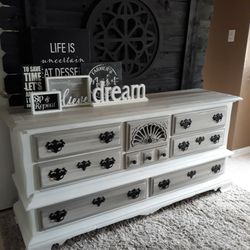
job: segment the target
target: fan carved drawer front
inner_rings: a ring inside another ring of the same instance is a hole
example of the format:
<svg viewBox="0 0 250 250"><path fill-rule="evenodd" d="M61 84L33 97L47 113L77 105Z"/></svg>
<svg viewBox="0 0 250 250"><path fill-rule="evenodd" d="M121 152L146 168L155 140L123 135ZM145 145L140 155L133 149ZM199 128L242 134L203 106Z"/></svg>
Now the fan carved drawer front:
<svg viewBox="0 0 250 250"><path fill-rule="evenodd" d="M209 128L214 128L220 126L224 126L226 121L226 116L227 108L225 107L222 107L214 109L201 111L185 113L176 115L173 116L173 134L179 134L186 133L192 131L204 129Z"/></svg>
<svg viewBox="0 0 250 250"><path fill-rule="evenodd" d="M43 163L35 165L36 168L38 168L40 182L40 186L37 188L44 188L58 185L73 181L100 175L106 174L122 169L122 155L120 149L111 151L111 150L98 153L87 154L80 156L70 158L65 160L57 160L53 162Z"/></svg>
<svg viewBox="0 0 250 250"><path fill-rule="evenodd" d="M137 149L150 148L155 147L163 144L167 144L169 140L170 130L170 116L166 116L168 117L163 117L151 119L137 121L129 122L127 124L127 150L132 151L139 150Z"/></svg>
<svg viewBox="0 0 250 250"><path fill-rule="evenodd" d="M220 175L224 172L224 169L225 159L215 161L211 162L201 165L195 166L178 171L151 178L150 183L150 194L151 196L156 195L163 193L188 185L204 181L204 178L208 180Z"/></svg>
<svg viewBox="0 0 250 250"><path fill-rule="evenodd" d="M98 127L84 128L54 132L47 133L35 135L33 136L33 140L35 148L35 160L41 160L60 157L74 154L83 153L94 151L103 150L110 148L120 147L122 145L121 138L121 132L122 128L121 124L111 124L104 127Z"/></svg>
<svg viewBox="0 0 250 250"><path fill-rule="evenodd" d="M40 217L41 225L40 229L43 230L56 226L70 222L80 219L109 210L120 207L137 202L146 198L147 196L147 180L143 180L135 183L109 190L103 191L99 193L93 194L74 200L61 203L48 207L42 208L38 213Z"/></svg>
<svg viewBox="0 0 250 250"><path fill-rule="evenodd" d="M179 156L184 155L190 153L208 150L218 147L222 145L224 140L224 130L217 130L219 131L207 132L202 132L193 134L189 136L185 136L177 137L172 138L172 148L173 156Z"/></svg>
<svg viewBox="0 0 250 250"><path fill-rule="evenodd" d="M155 164L168 159L169 157L169 149L168 145L163 146L165 147L159 147L154 149L150 149L142 151L130 153L129 152L126 156L126 168L130 169L147 165Z"/></svg>

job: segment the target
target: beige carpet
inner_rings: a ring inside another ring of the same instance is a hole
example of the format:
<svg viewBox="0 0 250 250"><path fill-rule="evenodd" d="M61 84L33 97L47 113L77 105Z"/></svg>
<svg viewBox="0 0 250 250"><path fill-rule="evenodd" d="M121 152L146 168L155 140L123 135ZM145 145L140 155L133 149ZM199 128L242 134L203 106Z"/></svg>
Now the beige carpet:
<svg viewBox="0 0 250 250"><path fill-rule="evenodd" d="M53 249L72 250L125 250L164 249L183 250L187 249L218 250L250 250L250 193L234 186L231 190L225 193L219 193L209 192L175 204L160 210L152 215L143 217L139 217L125 221L76 237L65 242L62 246L53 248ZM24 249L20 234L14 222L12 211L5 211L0 213L0 230L3 250L20 250Z"/></svg>

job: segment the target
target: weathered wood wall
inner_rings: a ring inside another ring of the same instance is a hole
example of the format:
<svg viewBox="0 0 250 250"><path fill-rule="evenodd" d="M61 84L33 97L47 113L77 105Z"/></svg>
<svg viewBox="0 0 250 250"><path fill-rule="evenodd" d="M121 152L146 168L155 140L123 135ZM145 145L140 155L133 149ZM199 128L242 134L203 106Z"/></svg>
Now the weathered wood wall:
<svg viewBox="0 0 250 250"><path fill-rule="evenodd" d="M207 43L210 21L213 10L213 0L133 0L136 1L142 1L152 12L157 22L159 33L159 40L157 53L151 63L143 73L131 79L125 79L124 83L146 83L148 92L168 91L184 88L202 87L202 71ZM2 50L6 53L3 58L3 63L4 71L8 74L5 79L5 89L9 96L9 102L11 106L23 104L21 76L20 72L22 64L31 63L31 59L28 53L26 37L25 32L28 27L44 27L85 28L90 26L89 21L96 7L103 1L115 1L113 0L38 0L34 1L30 0L0 0L6 6L0 7L0 26L4 31L1 36L1 44Z"/></svg>

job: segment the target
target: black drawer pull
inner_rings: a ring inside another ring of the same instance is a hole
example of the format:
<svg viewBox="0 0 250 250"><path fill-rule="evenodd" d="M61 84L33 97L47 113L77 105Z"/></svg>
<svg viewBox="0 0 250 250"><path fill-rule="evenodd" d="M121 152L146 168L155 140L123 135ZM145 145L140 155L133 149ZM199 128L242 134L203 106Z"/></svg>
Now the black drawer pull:
<svg viewBox="0 0 250 250"><path fill-rule="evenodd" d="M110 143L113 139L115 135L113 131L109 132L107 130L105 133L101 133L99 136L100 141L106 143Z"/></svg>
<svg viewBox="0 0 250 250"><path fill-rule="evenodd" d="M105 202L105 197L103 196L101 197L100 197L93 199L92 203L93 205L97 205L98 207L102 204L101 203Z"/></svg>
<svg viewBox="0 0 250 250"><path fill-rule="evenodd" d="M136 160L132 160L131 163L131 164L136 165L137 163L137 161Z"/></svg>
<svg viewBox="0 0 250 250"><path fill-rule="evenodd" d="M151 156L147 156L146 159L147 160L151 161L152 159L152 157Z"/></svg>
<svg viewBox="0 0 250 250"><path fill-rule="evenodd" d="M190 144L189 141L184 142L186 141L181 142L183 143L179 143L178 147L181 151L185 151L189 148Z"/></svg>
<svg viewBox="0 0 250 250"><path fill-rule="evenodd" d="M180 121L180 126L184 128L185 129L189 128L191 126L192 122L192 120L190 119L185 119Z"/></svg>
<svg viewBox="0 0 250 250"><path fill-rule="evenodd" d="M64 209L60 211L57 211L53 213L50 214L49 217L50 220L58 223L59 222L63 221L66 215L67 215L67 211Z"/></svg>
<svg viewBox="0 0 250 250"><path fill-rule="evenodd" d="M170 184L170 180L168 179L166 180L164 180L160 182L159 183L158 185L159 189L167 189L168 188Z"/></svg>
<svg viewBox="0 0 250 250"><path fill-rule="evenodd" d="M47 142L45 146L46 147L48 151L55 153L57 153L61 151L65 144L65 142L61 139L62 140L57 141L59 140L54 140L51 142Z"/></svg>
<svg viewBox="0 0 250 250"><path fill-rule="evenodd" d="M194 170L187 173L188 178L189 176L191 179L196 175L196 171Z"/></svg>
<svg viewBox="0 0 250 250"><path fill-rule="evenodd" d="M195 141L197 143L200 145L204 140L205 142L205 137L203 136L199 137L197 137Z"/></svg>
<svg viewBox="0 0 250 250"><path fill-rule="evenodd" d="M91 166L91 162L89 160L87 161L78 162L76 166L78 167L76 168L81 168L84 172L86 169L86 168Z"/></svg>
<svg viewBox="0 0 250 250"><path fill-rule="evenodd" d="M212 172L216 174L216 173L220 172L221 168L221 165L219 164L214 166L211 168L211 170Z"/></svg>
<svg viewBox="0 0 250 250"><path fill-rule="evenodd" d="M165 157L166 157L166 153L161 153L160 156Z"/></svg>
<svg viewBox="0 0 250 250"><path fill-rule="evenodd" d="M214 143L214 144L218 143L220 139L220 135L215 135L210 137L210 141Z"/></svg>
<svg viewBox="0 0 250 250"><path fill-rule="evenodd" d="M105 160L101 160L100 165L106 169L108 169L112 168L115 162L115 160L112 156L112 158L106 158Z"/></svg>
<svg viewBox="0 0 250 250"><path fill-rule="evenodd" d="M49 178L54 180L59 181L63 179L67 172L68 171L64 168L61 169L57 168L55 170L51 170L48 175Z"/></svg>
<svg viewBox="0 0 250 250"><path fill-rule="evenodd" d="M139 188L131 190L127 193L127 195L128 197L134 199L138 198L141 192L141 189Z"/></svg>
<svg viewBox="0 0 250 250"><path fill-rule="evenodd" d="M223 116L223 114L222 113L218 113L214 115L213 116L213 120L217 123L218 123L222 120Z"/></svg>

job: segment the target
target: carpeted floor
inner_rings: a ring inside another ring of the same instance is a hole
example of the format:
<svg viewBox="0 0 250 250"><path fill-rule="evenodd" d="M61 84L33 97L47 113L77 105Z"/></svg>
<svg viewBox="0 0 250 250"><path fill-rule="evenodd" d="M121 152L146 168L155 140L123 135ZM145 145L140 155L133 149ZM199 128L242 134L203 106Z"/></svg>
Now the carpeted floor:
<svg viewBox="0 0 250 250"><path fill-rule="evenodd" d="M130 250L134 249L139 250L150 249L192 250L198 249L207 250L250 250L250 193L235 186L229 191L224 193L216 192L218 193L210 192L197 196L162 209L155 213L149 216L142 216L115 224L71 239L65 242L59 249L64 250ZM0 213L0 243L2 243L3 250L20 250L24 249L20 234L14 222L12 211L5 211Z"/></svg>

